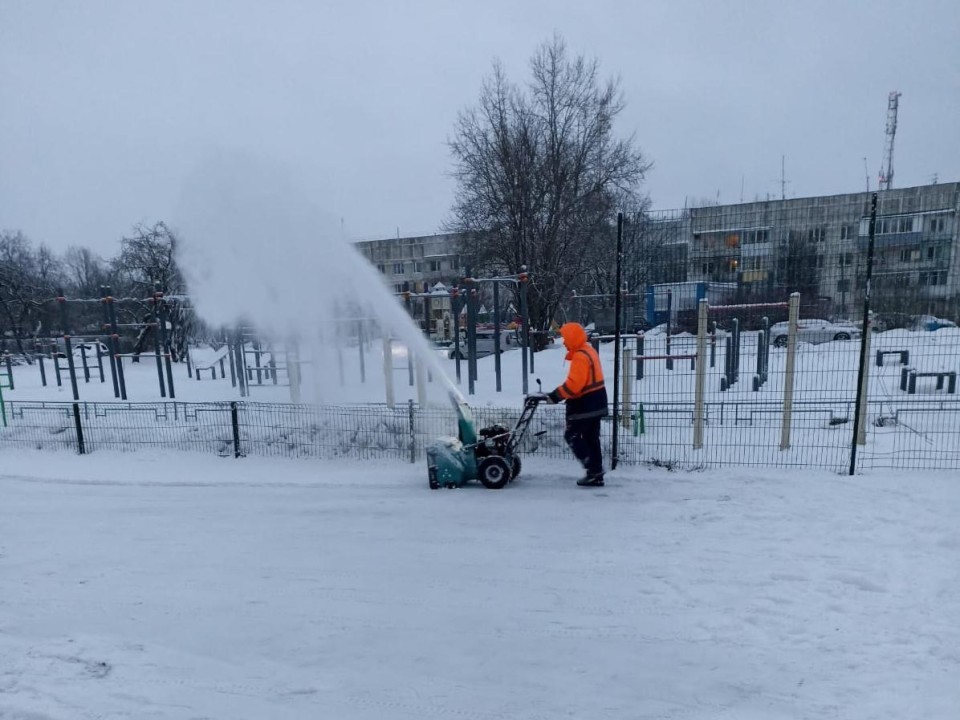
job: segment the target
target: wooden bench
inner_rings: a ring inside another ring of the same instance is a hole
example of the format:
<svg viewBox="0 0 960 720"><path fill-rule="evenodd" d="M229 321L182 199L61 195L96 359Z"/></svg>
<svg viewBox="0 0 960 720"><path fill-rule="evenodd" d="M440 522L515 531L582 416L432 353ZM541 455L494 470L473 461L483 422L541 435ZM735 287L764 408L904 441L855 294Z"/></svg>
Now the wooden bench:
<svg viewBox="0 0 960 720"><path fill-rule="evenodd" d="M887 355L899 355L900 360L900 364L905 366L909 364L909 350L876 350L876 367L883 367L883 358Z"/></svg>
<svg viewBox="0 0 960 720"><path fill-rule="evenodd" d="M916 394L916 382L918 377L937 377L936 390L942 390L944 386L944 380L947 379L947 394L955 394L956 390L956 381L957 373L954 371L932 371L922 372L912 368L904 367L901 371L900 389L911 394Z"/></svg>

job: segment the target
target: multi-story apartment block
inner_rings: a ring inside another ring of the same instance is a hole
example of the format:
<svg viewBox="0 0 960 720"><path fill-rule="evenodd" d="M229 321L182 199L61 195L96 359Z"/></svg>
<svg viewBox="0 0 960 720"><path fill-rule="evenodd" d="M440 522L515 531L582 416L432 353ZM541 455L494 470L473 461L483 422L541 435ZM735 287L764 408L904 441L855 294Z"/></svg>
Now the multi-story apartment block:
<svg viewBox="0 0 960 720"><path fill-rule="evenodd" d="M625 233L624 282L632 297L639 297L650 285L674 283L736 283L738 301L783 300L788 292L799 291L804 305L838 316L853 317L864 294L871 192L776 200L643 213ZM871 303L878 312L939 315L960 322L960 182L887 190L879 193ZM461 268L457 233L359 242L358 246L397 294L428 290L439 282L448 287L457 282ZM449 302L432 310L431 330L450 308ZM589 294L590 287L577 288ZM414 313L422 319L423 309Z"/></svg>
<svg viewBox="0 0 960 720"><path fill-rule="evenodd" d="M847 315L862 298L865 276L871 193L858 193L694 208L684 212L689 261L686 279L693 281L737 282L743 297L778 295L789 289L814 294L837 315ZM893 312L942 314L955 318L960 312L960 253L956 251L960 229L960 182L888 190L879 193L872 289L875 306Z"/></svg>
<svg viewBox="0 0 960 720"><path fill-rule="evenodd" d="M391 238L363 241L356 243L359 250L384 276L385 280L397 295L408 292L421 294L454 286L462 272L459 251L459 235L451 233L415 237ZM412 314L422 327L433 334L442 336L451 332L453 324L450 299L438 293L436 298L419 298L411 306Z"/></svg>

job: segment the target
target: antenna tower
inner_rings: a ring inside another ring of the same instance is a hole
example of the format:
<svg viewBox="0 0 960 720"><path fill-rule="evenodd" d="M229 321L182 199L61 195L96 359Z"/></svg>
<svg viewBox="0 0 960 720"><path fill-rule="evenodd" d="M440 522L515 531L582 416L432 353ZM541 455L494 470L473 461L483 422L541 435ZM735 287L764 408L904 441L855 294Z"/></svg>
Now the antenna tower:
<svg viewBox="0 0 960 720"><path fill-rule="evenodd" d="M879 191L891 189L894 172L893 163L894 142L897 124L898 102L901 93L897 91L889 92L886 130L885 149L883 159L883 166L879 174Z"/></svg>

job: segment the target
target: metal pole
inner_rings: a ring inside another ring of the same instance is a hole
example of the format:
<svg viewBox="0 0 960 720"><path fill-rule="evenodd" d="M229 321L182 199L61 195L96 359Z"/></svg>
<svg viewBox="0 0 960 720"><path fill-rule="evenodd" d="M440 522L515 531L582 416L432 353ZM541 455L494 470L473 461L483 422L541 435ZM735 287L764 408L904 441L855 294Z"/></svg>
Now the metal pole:
<svg viewBox="0 0 960 720"><path fill-rule="evenodd" d="M665 342L667 359L665 363L666 370L673 370L673 361L671 357L672 313L672 290L668 289L667 292L667 333Z"/></svg>
<svg viewBox="0 0 960 720"><path fill-rule="evenodd" d="M471 396L475 391L475 384L477 380L476 335L477 306L477 294L475 289L471 288L467 296L467 315L468 373L468 391Z"/></svg>
<svg viewBox="0 0 960 720"><path fill-rule="evenodd" d="M106 296L105 300L107 309L108 321L110 325L111 333L112 349L116 363L116 373L119 386L120 398L127 401L127 396L123 366L120 348L119 334L116 321L116 313L114 305L114 299L112 295L112 288L108 286L106 289Z"/></svg>
<svg viewBox="0 0 960 720"><path fill-rule="evenodd" d="M166 302L158 284L155 290L157 301L159 314L157 318L158 324L157 329L163 353L167 381L167 385L170 399L175 399L175 389L172 369L171 352L171 338L166 334L167 317ZM231 356L231 372L233 375L233 360ZM222 359L221 361L221 377L223 374ZM229 353L229 343L228 345L228 355Z"/></svg>
<svg viewBox="0 0 960 720"><path fill-rule="evenodd" d="M244 337L242 327L238 325L234 335L235 337L234 348L235 362L241 397L247 397L248 393L247 380L244 359L245 354Z"/></svg>
<svg viewBox="0 0 960 720"><path fill-rule="evenodd" d="M706 342L708 318L708 303L707 299L700 299L698 305L698 320L695 386L694 431L693 448L697 450L702 449L703 445L704 423L704 406L706 367Z"/></svg>
<svg viewBox="0 0 960 720"><path fill-rule="evenodd" d="M869 224L867 260L864 295L863 317L861 345L859 362L857 396L855 408L854 429L851 445L851 452L849 474L854 476L856 468L856 462L857 442L860 425L864 420L861 408L865 393L864 379L867 361L867 335L870 331L870 315L871 285L874 251L875 232L878 197L878 193L873 193L871 200L871 210Z"/></svg>
<svg viewBox="0 0 960 720"><path fill-rule="evenodd" d="M84 380L87 385L90 381L90 372L89 365L87 361L86 348L86 344L82 341L80 347L81 352L82 364L84 375Z"/></svg>
<svg viewBox="0 0 960 720"><path fill-rule="evenodd" d="M617 218L616 258L615 285L616 290L615 303L614 344L614 378L613 401L612 449L611 470L615 470L618 463L618 447L619 425L618 419L619 405L619 392L621 313L621 282L623 250L622 246L623 228L623 213L618 211Z"/></svg>
<svg viewBox="0 0 960 720"><path fill-rule="evenodd" d="M120 398L120 393L116 365L115 350L113 350L112 338L108 335L107 338L110 349L109 360L112 379L115 398ZM102 321L101 330L106 330L109 326L109 316L107 303L108 292L106 286L101 286L100 290L100 294L102 306Z"/></svg>
<svg viewBox="0 0 960 720"><path fill-rule="evenodd" d="M787 354L785 372L783 410L780 451L790 449L790 441L792 421L792 408L795 373L795 367L797 336L797 328L800 294L795 292L790 295L789 304L788 337Z"/></svg>
<svg viewBox="0 0 960 720"><path fill-rule="evenodd" d="M459 317L460 311L459 292L455 287L451 293L451 305L453 316L454 354L457 384L461 385L461 369L460 346L460 334Z"/></svg>
<svg viewBox="0 0 960 720"><path fill-rule="evenodd" d="M634 360L633 350L629 348L623 348L622 381L622 394L621 423L623 427L629 430L631 426L632 400L631 365Z"/></svg>
<svg viewBox="0 0 960 720"><path fill-rule="evenodd" d="M358 340L359 352L360 368L361 382L365 384L365 351L364 334L363 319L358 320ZM299 352L298 354L298 361L299 359Z"/></svg>
<svg viewBox="0 0 960 720"><path fill-rule="evenodd" d="M59 306L61 326L67 358L73 398L75 401L79 401L79 396L75 365L72 351L72 347L66 303L66 299L63 294L62 290L58 290L58 295L56 299Z"/></svg>
<svg viewBox="0 0 960 720"><path fill-rule="evenodd" d="M392 346L391 339L387 334L383 338L383 367L385 383L385 397L387 406L393 408L395 403L394 390L393 367Z"/></svg>
<svg viewBox="0 0 960 720"><path fill-rule="evenodd" d="M161 350L160 327L160 318L159 304L160 302L158 294L155 290L152 300L153 308L154 332L154 347L157 371L161 398L165 398L166 396Z"/></svg>
<svg viewBox="0 0 960 720"><path fill-rule="evenodd" d="M500 356L501 350L500 325L499 310L499 281L493 280L493 302L494 346L495 356L494 360L495 370L495 384L496 392L501 392L502 388L501 377L501 360Z"/></svg>
<svg viewBox="0 0 960 720"><path fill-rule="evenodd" d="M528 393L528 364L527 347L529 344L529 321L527 303L527 290L528 276L526 272L526 266L522 265L520 276L519 275L520 289L521 321L522 325L521 344L522 358L522 392L525 397Z"/></svg>

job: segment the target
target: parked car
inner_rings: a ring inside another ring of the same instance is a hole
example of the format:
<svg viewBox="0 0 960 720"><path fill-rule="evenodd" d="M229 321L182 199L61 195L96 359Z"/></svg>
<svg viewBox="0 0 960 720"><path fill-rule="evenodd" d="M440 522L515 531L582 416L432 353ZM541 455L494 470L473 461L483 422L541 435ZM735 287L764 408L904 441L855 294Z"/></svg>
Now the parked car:
<svg viewBox="0 0 960 720"><path fill-rule="evenodd" d="M494 331L476 330L476 356L479 358L491 355L495 352L495 335ZM509 337L511 331L501 331L500 348L501 354L511 347L516 346L514 341L512 345ZM469 357L469 351L466 333L462 333L459 346L460 359L465 359ZM447 357L453 360L456 356L457 350L455 346L450 346L447 350Z"/></svg>
<svg viewBox="0 0 960 720"><path fill-rule="evenodd" d="M802 319L797 322L797 337L798 341L816 344L834 341L845 341L861 337L862 333L858 325L848 321L834 322L821 319ZM770 327L770 340L776 347L786 347L788 340L788 322L778 322Z"/></svg>
<svg viewBox="0 0 960 720"><path fill-rule="evenodd" d="M911 329L918 331L935 331L944 328L953 328L957 327L956 323L946 319L940 318L930 315L919 315L915 320Z"/></svg>
<svg viewBox="0 0 960 720"><path fill-rule="evenodd" d="M110 356L110 351L104 343L97 341L93 342L78 342L72 345L73 353L75 357L81 357L84 352L89 360L91 358L96 359L98 348L101 355L106 356Z"/></svg>

